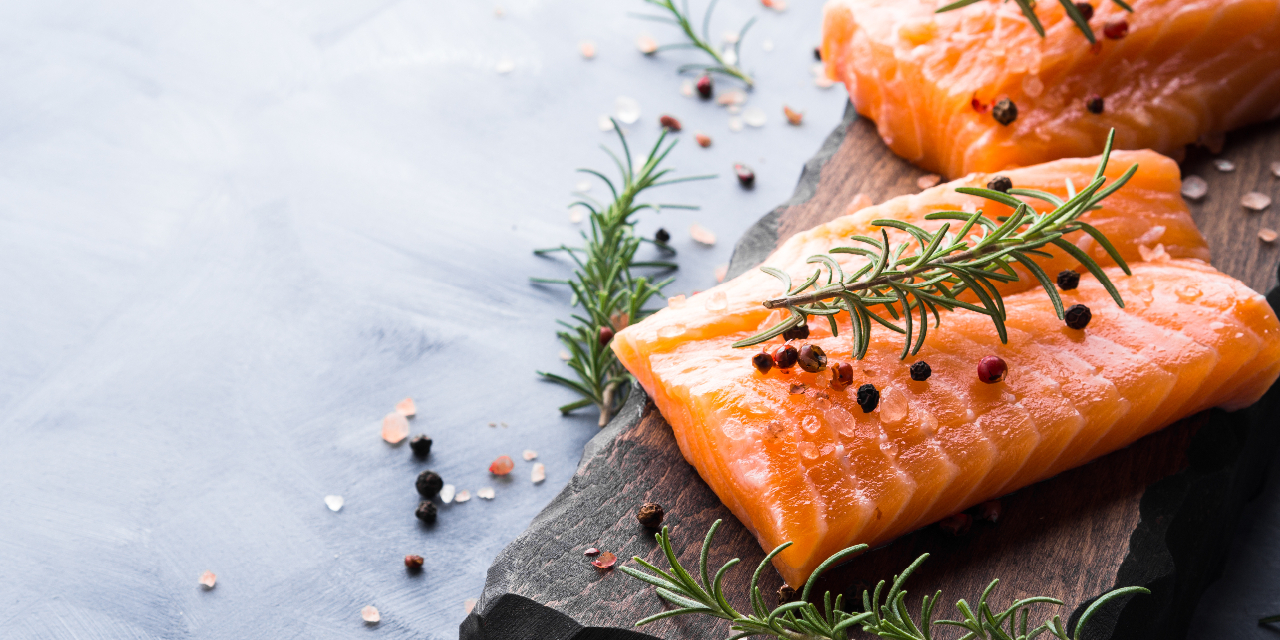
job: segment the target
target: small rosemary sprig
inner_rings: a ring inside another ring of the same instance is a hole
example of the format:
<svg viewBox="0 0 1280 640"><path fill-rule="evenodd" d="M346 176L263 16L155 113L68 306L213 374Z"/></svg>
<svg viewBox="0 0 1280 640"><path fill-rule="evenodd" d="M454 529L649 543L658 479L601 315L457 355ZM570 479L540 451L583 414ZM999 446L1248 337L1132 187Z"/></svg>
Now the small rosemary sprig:
<svg viewBox="0 0 1280 640"><path fill-rule="evenodd" d="M826 592L820 601L810 599L816 582L826 570L869 548L864 543L838 552L816 568L804 586L799 600L768 610L757 582L773 557L792 544L784 543L768 554L753 574L748 591L752 610L747 615L737 611L724 596L723 581L728 570L740 562L737 558L730 560L709 579L707 561L714 534L723 521L717 520L706 534L699 558L700 582L681 566L672 547L666 526L655 537L671 568L666 572L638 557L632 559L653 574L623 566L618 568L630 576L656 586L658 596L677 607L640 620L636 626L679 615L704 614L728 620L736 633L728 640L738 640L752 636L769 636L785 640L847 640L855 628L880 637L896 640L933 640L933 625L956 626L966 631L963 640L1031 640L1047 632L1060 640L1080 640L1083 628L1102 606L1125 595L1150 592L1142 587L1117 588L1098 597L1081 615L1071 636L1058 614L1033 628L1029 628L1030 607L1039 604L1064 605L1062 601L1048 597L1023 598L996 612L991 597L1000 580L993 580L980 596L976 608L961 598L955 605L962 617L957 620L933 620L934 610L943 593L923 597L919 618L913 618L905 603L907 592L901 589L908 578L930 555L923 554L894 579L886 593L886 581L880 581L873 591L862 591L862 612L845 609L844 597Z"/></svg>
<svg viewBox="0 0 1280 640"><path fill-rule="evenodd" d="M756 20L753 16L740 30L737 40L732 45L734 62L730 63L711 43L709 32L711 16L717 0L711 0L703 17L701 35L694 28L687 0L682 0L682 7L678 8L673 0L643 0L661 9L670 15L630 14L634 17L674 25L682 30L689 41L658 46L654 53L664 50L681 48L702 50L714 60L713 64L696 63L682 65L677 69L678 73L693 71L704 73L716 73L736 78L741 81L749 88L754 87L755 80L737 65L741 42L746 33Z"/></svg>
<svg viewBox="0 0 1280 640"><path fill-rule="evenodd" d="M1096 43L1096 36L1076 4L1070 0L1059 0L1066 13L1085 36L1091 44ZM1035 13L1036 0L1014 0L1023 14L1043 39L1046 35L1043 25ZM980 1L981 0L959 0L937 9L936 14L962 8ZM1133 9L1130 5L1122 0L1110 0L1128 12L1132 13Z"/></svg>
<svg viewBox="0 0 1280 640"><path fill-rule="evenodd" d="M668 260L637 261L636 254L643 242L650 242L669 257L676 252L665 244L637 237L634 231L634 216L643 209L698 209L687 205L637 203L636 198L647 189L682 182L712 178L708 175L663 179L672 170L659 167L677 141L664 145L667 134L665 130L639 167L634 167L626 138L615 120L614 129L620 139L625 162L607 147L602 147L614 161L622 178L618 186L602 173L589 169L578 170L598 177L607 185L614 199L606 205L589 199L574 202L570 206L583 206L590 212L590 232L581 232L584 243L581 247L562 246L534 251L536 255L566 254L576 265L572 279L531 278L532 283L568 285L572 293L571 306L581 306L584 315L573 314L574 323L560 322L567 330L556 333L570 354L568 364L577 374L577 381L554 373L538 371L544 378L576 391L583 398L558 408L563 414L595 403L600 412L599 425L603 427L623 400L629 375L606 344L613 333L649 314L643 307L673 279L657 281L632 275L632 268L676 269L676 264Z"/></svg>
<svg viewBox="0 0 1280 640"><path fill-rule="evenodd" d="M958 192L979 196L1014 208L1013 215L993 220L978 212L943 211L926 214L926 220L956 220L965 223L953 235L948 222L933 233L904 221L877 219L871 223L881 228L881 239L858 235L851 238L865 246L836 247L827 254L812 255L806 262L822 265L805 282L793 287L789 274L767 266L761 269L783 282L784 296L762 302L767 309L787 309L791 315L772 327L734 344L738 348L763 343L816 316L826 316L834 336L839 334L835 315L846 311L852 320L853 357L863 359L869 346L872 321L905 336L902 359L919 351L928 332L928 314L934 317L935 328L942 322L937 309L963 308L990 316L1002 342L1007 342L1004 301L994 283L1020 280L1011 263L1023 264L1050 296L1059 319L1064 319L1063 305L1055 284L1030 257L1053 257L1041 249L1052 245L1078 260L1101 282L1119 306L1124 306L1121 296L1097 262L1062 236L1081 230L1094 238L1127 275L1130 267L1104 234L1078 218L1125 184L1139 168L1135 164L1109 186L1104 176L1115 133L1112 129L1092 182L1077 194L1068 180L1069 199L1065 201L1051 193L1030 189L1012 189L1007 193L981 188L957 188ZM848 276L831 254L856 254L868 258L867 264ZM1040 215L1016 195L1053 203L1056 209ZM891 247L885 227L909 233L913 239ZM960 293L971 291L979 304L959 300ZM971 232L978 236L975 242L968 241ZM825 268L826 285L819 285Z"/></svg>

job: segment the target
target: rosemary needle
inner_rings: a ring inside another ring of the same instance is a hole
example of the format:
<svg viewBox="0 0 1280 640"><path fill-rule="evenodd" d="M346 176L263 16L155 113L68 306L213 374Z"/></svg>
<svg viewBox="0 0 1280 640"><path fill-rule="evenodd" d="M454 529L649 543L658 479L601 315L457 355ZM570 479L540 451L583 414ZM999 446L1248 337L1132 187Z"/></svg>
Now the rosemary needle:
<svg viewBox="0 0 1280 640"><path fill-rule="evenodd" d="M741 42L746 33L755 22L755 18L750 19L741 29L732 47L732 62L712 45L709 33L711 15L718 0L711 0L704 15L700 34L694 27L688 5L688 0L682 0L682 7L677 7L674 0L643 0L663 10L666 15L641 14L630 14L634 17L672 25L680 28L688 41L659 46L654 52L670 49L700 49L713 59L713 63L709 64L696 63L683 65L678 68L678 73L693 71L704 73L715 73L736 78L741 81L749 88L754 86L754 79L737 66Z"/></svg>
<svg viewBox="0 0 1280 640"><path fill-rule="evenodd" d="M751 608L747 614L738 612L726 599L723 582L727 571L740 562L737 558L729 561L710 578L707 562L713 538L722 521L717 520L706 534L699 558L698 579L678 562L666 526L655 537L671 569L666 572L638 557L632 559L651 573L623 566L621 572L655 586L657 595L677 607L639 620L636 626L679 615L702 614L729 620L734 640L755 636L769 636L785 640L848 640L855 628L876 636L898 640L931 640L934 625L959 627L967 632L963 637L976 640L1029 640L1046 633L1060 640L1080 640L1084 628L1101 607L1121 597L1150 591L1141 587L1117 588L1098 597L1085 609L1070 636L1058 614L1033 628L1028 628L1031 606L1045 604L1060 606L1065 603L1051 597L1030 597L1017 600L1001 611L994 608L992 596L1000 580L991 581L972 608L963 598L955 605L962 615L959 620L934 620L934 611L943 593L923 597L919 616L913 617L905 605L907 592L902 588L907 579L930 556L923 554L894 579L887 592L885 580L861 594L862 612L846 609L844 596L826 592L820 600L813 591L816 581L826 570L868 549L867 544L857 545L834 554L816 568L803 587L799 600L768 610L757 582L773 557L791 545L788 541L767 554L755 571L748 587Z"/></svg>
<svg viewBox="0 0 1280 640"><path fill-rule="evenodd" d="M641 240L634 232L635 217L641 210L694 209L698 207L667 204L637 204L636 198L650 188L682 182L714 178L713 174L667 179L670 170L660 166L677 142L666 143L667 131L663 132L640 166L634 166L626 138L616 120L613 124L622 146L621 158L607 147L603 148L614 161L620 174L620 182L616 184L601 172L589 169L579 170L603 180L614 199L606 205L590 200L580 200L569 205L586 207L590 213L590 232L582 232L583 245L579 247L562 246L536 250L537 255L564 254L575 264L571 279L530 278L534 284L568 285L572 293L571 306L581 307L583 314L572 314L573 322L559 322L566 329L556 333L570 354L567 364L576 374L576 380L554 373L538 371L544 378L578 392L582 399L559 407L564 414L595 404L599 411L599 425L603 427L625 398L626 382L630 377L607 344L613 333L651 313L643 308L652 298L662 296L662 287L672 282L670 278L658 281L631 273L634 268L676 269L676 264L668 260L637 260L636 255L643 242L650 242L669 257L676 253L664 243Z"/></svg>
<svg viewBox="0 0 1280 640"><path fill-rule="evenodd" d="M964 222L954 234L949 221L933 232L908 223L884 218L871 223L881 228L880 237L852 236L860 246L832 248L829 253L811 256L806 262L820 265L808 279L794 287L789 274L767 266L760 269L783 282L784 296L762 302L767 309L786 309L790 316L771 327L733 344L736 348L760 344L808 321L810 316L826 316L834 336L839 334L836 316L843 312L851 319L854 358L861 359L867 354L873 321L904 336L903 358L920 351L927 334L929 315L933 315L935 327L942 322L938 307L948 310L960 308L990 316L1002 342L1007 342L1005 306L996 284L1020 280L1012 265L1022 265L1048 294L1060 319L1064 319L1064 306L1053 282L1031 257L1050 257L1046 250L1052 246L1077 260L1099 280L1121 308L1125 302L1097 261L1063 238L1079 230L1090 235L1127 275L1130 267L1103 233L1079 218L1124 185L1138 169L1136 163L1109 186L1104 175L1116 131L1111 130L1092 183L1066 200L1039 190L1013 189L1008 193L976 188L958 187L957 192L978 196L1014 208L1012 215L994 221L979 210L975 212L943 211L926 214L925 219ZM866 257L866 263L848 275L832 254L852 254ZM1043 200L1055 206L1054 210L1039 215L1021 197ZM887 227L908 233L912 239L895 245L890 244ZM976 304L959 298L968 291L976 298Z"/></svg>

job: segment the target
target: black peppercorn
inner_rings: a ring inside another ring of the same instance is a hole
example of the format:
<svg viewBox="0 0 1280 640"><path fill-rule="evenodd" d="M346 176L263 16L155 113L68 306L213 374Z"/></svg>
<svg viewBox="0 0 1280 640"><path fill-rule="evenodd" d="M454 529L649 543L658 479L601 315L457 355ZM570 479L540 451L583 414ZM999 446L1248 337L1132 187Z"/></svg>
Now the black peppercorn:
<svg viewBox="0 0 1280 640"><path fill-rule="evenodd" d="M711 77L708 75L704 75L696 81L696 91L703 100L707 100L711 98L713 94L713 86Z"/></svg>
<svg viewBox="0 0 1280 640"><path fill-rule="evenodd" d="M648 502L641 507L637 514L638 521L645 527L655 529L659 528L662 524L665 514L663 508L656 503Z"/></svg>
<svg viewBox="0 0 1280 640"><path fill-rule="evenodd" d="M993 177L988 181L987 186L988 189L1004 193L1008 193L1013 187L1011 179L1002 175L998 175Z"/></svg>
<svg viewBox="0 0 1280 640"><path fill-rule="evenodd" d="M805 344L799 349L798 358L798 365L805 371L811 373L816 373L825 369L827 364L827 357L823 349L817 345L811 344Z"/></svg>
<svg viewBox="0 0 1280 640"><path fill-rule="evenodd" d="M1076 2L1075 6L1086 22L1092 19L1094 12L1094 8L1089 2Z"/></svg>
<svg viewBox="0 0 1280 640"><path fill-rule="evenodd" d="M601 346L607 346L614 336L614 332L612 328L608 326L600 326L598 333L598 341Z"/></svg>
<svg viewBox="0 0 1280 640"><path fill-rule="evenodd" d="M742 188L750 189L754 186L755 175L752 169L744 164L739 163L734 165L734 170Z"/></svg>
<svg viewBox="0 0 1280 640"><path fill-rule="evenodd" d="M1007 98L1003 98L996 103L992 108L992 115L995 120L1003 126L1007 126L1011 124L1017 119L1018 113L1016 104Z"/></svg>
<svg viewBox="0 0 1280 640"><path fill-rule="evenodd" d="M1094 114L1101 114L1104 110L1104 101L1102 97L1096 94L1092 94L1086 101L1086 107L1088 111Z"/></svg>
<svg viewBox="0 0 1280 640"><path fill-rule="evenodd" d="M654 237L655 241L659 244L665 244L669 242L671 238L670 233L663 228L659 228L656 232Z"/></svg>
<svg viewBox="0 0 1280 640"><path fill-rule="evenodd" d="M918 361L909 367L910 377L915 381L926 381L931 375L931 367L926 361Z"/></svg>
<svg viewBox="0 0 1280 640"><path fill-rule="evenodd" d="M416 484L416 488L418 492L423 498L430 499L436 496L442 488L444 483L441 477L433 471L424 471L417 477Z"/></svg>
<svg viewBox="0 0 1280 640"><path fill-rule="evenodd" d="M1078 288L1080 276L1078 272L1071 270L1063 270L1058 275L1056 280L1059 288L1063 290L1073 290Z"/></svg>
<svg viewBox="0 0 1280 640"><path fill-rule="evenodd" d="M803 323L785 331L781 336L786 340L798 340L807 339L811 333L807 323Z"/></svg>
<svg viewBox="0 0 1280 640"><path fill-rule="evenodd" d="M791 369L797 363L799 356L798 350L793 346L789 344L785 344L776 348L772 355L776 366L783 370Z"/></svg>
<svg viewBox="0 0 1280 640"><path fill-rule="evenodd" d="M409 444L412 452L416 457L423 458L428 457L433 442L431 438L424 434L419 434L411 439Z"/></svg>
<svg viewBox="0 0 1280 640"><path fill-rule="evenodd" d="M404 559L404 563L407 569L412 572L420 571L424 564L424 558L419 555L406 555Z"/></svg>
<svg viewBox="0 0 1280 640"><path fill-rule="evenodd" d="M428 500L423 500L418 506L415 511L415 516L426 525L434 524L437 519L437 509L435 505Z"/></svg>
<svg viewBox="0 0 1280 640"><path fill-rule="evenodd" d="M752 364L762 373L768 373L774 365L773 357L768 354L769 353L762 352L755 354L752 358Z"/></svg>
<svg viewBox="0 0 1280 640"><path fill-rule="evenodd" d="M785 584L783 584L779 589L777 593L777 601L779 606L796 601L798 594L793 588Z"/></svg>
<svg viewBox="0 0 1280 640"><path fill-rule="evenodd" d="M1068 308L1064 315L1067 326L1073 329L1080 330L1085 329L1091 320L1091 312L1089 308L1082 304L1075 304Z"/></svg>
<svg viewBox="0 0 1280 640"><path fill-rule="evenodd" d="M877 407L880 398L880 394L873 384L868 383L860 386L857 392L857 402L862 409L864 413L870 413Z"/></svg>

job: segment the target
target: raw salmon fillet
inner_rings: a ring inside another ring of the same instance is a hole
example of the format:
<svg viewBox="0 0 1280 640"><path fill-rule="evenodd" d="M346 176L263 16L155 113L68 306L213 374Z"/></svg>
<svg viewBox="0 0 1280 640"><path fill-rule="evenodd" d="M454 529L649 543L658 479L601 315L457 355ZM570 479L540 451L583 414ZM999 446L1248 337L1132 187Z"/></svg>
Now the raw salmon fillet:
<svg viewBox="0 0 1280 640"><path fill-rule="evenodd" d="M1009 343L1002 345L989 318L969 311L945 312L918 355L900 361L901 337L876 326L867 358L855 362L854 386L842 391L829 388L830 373L758 372L749 363L755 349L735 349L730 344L780 320L759 302L780 292L778 281L755 270L671 306L618 333L611 345L670 423L683 455L767 550L789 540L795 544L774 560L786 582L797 587L830 553L859 542L876 545L946 516L1089 461L1197 411L1216 406L1239 408L1255 402L1280 374L1280 324L1262 296L1204 263L1208 253L1179 196L1176 164L1152 152L1115 152L1106 173L1113 178L1137 160L1141 166L1131 182L1081 219L1102 228L1132 266L1132 277L1111 266L1108 272L1127 304L1121 310L1088 273L1077 289L1063 293L1064 304L1085 303L1095 314L1086 331L1069 330L1057 318L1047 295L1027 278L1004 286ZM814 269L803 260L840 244L849 235L870 232L873 218L897 218L930 227L921 217L932 210L984 207L988 215L1001 215L1000 206L952 191L983 180L973 177L874 206L792 237L764 263L805 279ZM1097 161L1072 159L1007 172L1014 184L1064 194L1066 178L1080 186L1090 178ZM810 342L820 345L832 359L850 360L849 322L841 314L841 336L833 338L825 319L812 319ZM1011 369L1003 383L983 384L976 378L976 363L985 355L1002 356ZM882 393L879 408L865 414L855 401L856 387L872 382ZM907 367L918 359L928 361L934 373L927 382L912 382ZM1070 264L1056 257L1041 262L1050 274Z"/></svg>
<svg viewBox="0 0 1280 640"><path fill-rule="evenodd" d="M1185 146L1207 136L1280 116L1280 3L1275 0L1134 0L1132 15L1107 0L1095 0L1096 14L1090 22L1099 44L1092 48L1058 2L1038 2L1036 11L1047 32L1042 40L1014 3L991 0L937 15L933 10L944 2L909 0L832 0L825 7L822 54L828 76L845 83L857 111L875 122L884 141L897 154L929 170L952 177L975 171L989 172L1096 152L1114 126L1117 149L1149 148L1176 156ZM1019 109L1016 122L1002 127L987 109L1001 97L1009 97ZM1116 41L1103 36L1104 23L1127 19L1128 35ZM1085 102L1094 94L1104 99L1103 114L1087 112Z"/></svg>

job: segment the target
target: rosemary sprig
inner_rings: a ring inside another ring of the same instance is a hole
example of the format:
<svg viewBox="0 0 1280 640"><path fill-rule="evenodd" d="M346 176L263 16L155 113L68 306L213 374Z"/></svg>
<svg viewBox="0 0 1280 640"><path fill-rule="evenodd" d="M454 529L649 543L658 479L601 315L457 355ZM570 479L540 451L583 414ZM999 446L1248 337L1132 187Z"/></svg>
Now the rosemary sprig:
<svg viewBox="0 0 1280 640"><path fill-rule="evenodd" d="M1096 43L1096 36L1086 20L1074 2L1070 0L1059 0L1066 13L1091 44ZM1035 0L1014 0L1023 14L1043 39L1046 35L1043 25L1035 14L1034 9L1036 4ZM962 8L980 1L981 0L959 0L937 9L935 13L942 13ZM1122 0L1113 0L1111 1L1126 11L1132 13L1133 9L1130 5Z"/></svg>
<svg viewBox="0 0 1280 640"><path fill-rule="evenodd" d="M836 247L827 254L812 255L806 262L820 264L811 277L794 287L788 274L768 266L761 269L783 282L784 296L762 302L767 309L787 309L791 315L772 327L733 344L737 348L763 343L817 315L828 318L833 335L838 335L836 315L844 311L851 317L854 358L863 359L869 346L872 321L904 336L902 359L919 351L928 332L928 315L933 314L935 328L942 322L937 310L962 308L990 316L1002 342L1007 342L1005 305L995 283L1018 281L1020 276L1011 266L1015 262L1025 267L1048 293L1060 320L1065 315L1062 302L1054 283L1030 257L1053 257L1043 249L1052 245L1078 260L1102 283L1119 306L1124 306L1121 296L1097 262L1062 236L1081 230L1094 238L1127 275L1130 267L1104 234L1078 218L1125 184L1139 168L1135 164L1109 186L1104 175L1115 133L1112 129L1092 182L1077 194L1068 180L1069 199L1065 201L1050 193L1029 189L1012 189L1007 193L981 188L959 188L955 190L1014 207L1013 215L993 220L978 212L943 211L926 214L925 219L964 221L958 232L951 233L949 221L934 233L902 221L881 218L871 223L881 228L880 239L860 235L850 238L866 246ZM847 275L831 254L855 254L868 258L866 265ZM885 227L910 233L912 240L891 247ZM1018 196L1040 199L1057 207L1040 215ZM978 304L959 299L963 292L973 292ZM970 243L969 235L976 234L976 241ZM826 285L820 284L825 269Z"/></svg>
<svg viewBox="0 0 1280 640"><path fill-rule="evenodd" d="M665 244L637 237L634 231L634 215L645 209L698 209L687 205L636 203L637 196L649 188L716 177L708 175L664 179L671 170L659 167L675 145L674 140L664 146L667 134L665 130L639 167L634 167L626 138L616 120L614 128L621 142L623 160L607 147L602 147L613 160L622 178L618 186L602 173L589 169L578 169L601 179L608 187L614 199L607 206L590 199L575 201L570 206L583 206L590 211L590 232L581 232L584 243L581 247L562 246L534 251L536 255L565 254L576 264L572 279L531 278L532 283L567 285L572 293L571 306L581 306L583 315L573 314L573 323L559 321L566 329L556 333L570 354L568 365L577 373L577 381L554 373L538 371L544 378L576 391L583 398L558 408L563 414L594 404L600 411L599 425L604 426L612 415L614 408L623 402L629 376L601 335L601 329L619 330L651 313L644 309L647 302L662 293L662 287L670 283L671 278L659 281L633 276L632 268L676 269L676 264L668 260L638 261L635 255L643 242L653 243L666 256L674 256L675 250Z"/></svg>
<svg viewBox="0 0 1280 640"><path fill-rule="evenodd" d="M752 610L746 614L738 612L725 597L723 581L728 570L740 562L737 558L730 560L709 579L708 557L714 535L723 521L717 520L705 536L699 559L700 582L679 563L671 544L667 526L655 537L671 568L666 572L638 557L632 559L653 574L623 566L621 572L655 586L658 596L677 607L639 620L636 626L679 615L696 614L708 615L728 620L736 633L728 640L738 640L751 636L769 636L785 640L847 640L854 629L892 640L932 640L933 625L955 626L965 630L964 640L1031 640L1047 633L1060 640L1080 640L1082 630L1100 608L1119 597L1150 591L1142 587L1117 588L1097 598L1081 615L1071 636L1058 614L1033 628L1028 628L1031 606L1041 604L1064 605L1062 601L1047 596L1018 599L999 612L993 608L992 595L1000 580L993 580L980 596L975 608L962 598L955 604L962 617L957 620L933 620L934 610L943 593L923 597L919 618L913 618L905 603L907 592L901 587L930 554L923 554L894 579L886 592L886 581L880 581L873 591L862 591L862 612L845 609L844 596L826 592L820 601L811 597L816 580L829 568L868 549L864 543L838 552L816 568L804 586L799 600L768 610L757 582L773 557L792 544L784 543L768 554L754 572L748 590Z"/></svg>
<svg viewBox="0 0 1280 640"><path fill-rule="evenodd" d="M746 33L756 20L753 16L740 30L737 40L732 46L734 62L730 63L711 43L709 32L711 16L717 0L711 0L703 17L701 35L694 28L687 0L682 0L682 7L678 8L673 0L643 0L647 3L657 7L670 15L630 14L634 17L674 25L682 30L688 41L659 46L654 52L670 49L700 49L713 59L714 64L703 64L697 63L681 65L678 69L678 73L693 71L704 73L716 73L736 78L741 81L749 88L754 87L754 79L737 66L741 42Z"/></svg>

